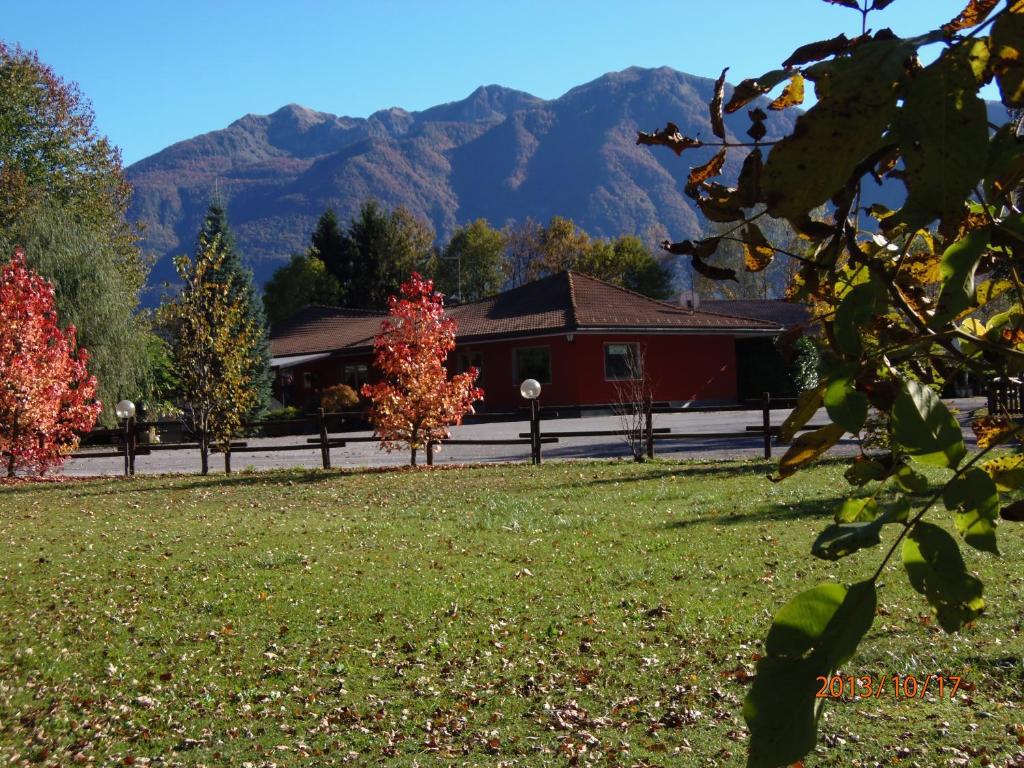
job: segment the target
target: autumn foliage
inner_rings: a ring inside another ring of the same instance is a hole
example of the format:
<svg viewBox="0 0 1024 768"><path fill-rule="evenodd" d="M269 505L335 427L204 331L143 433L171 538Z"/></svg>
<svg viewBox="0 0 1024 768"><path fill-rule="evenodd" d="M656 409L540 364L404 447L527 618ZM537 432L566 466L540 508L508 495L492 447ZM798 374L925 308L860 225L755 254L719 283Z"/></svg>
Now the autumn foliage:
<svg viewBox="0 0 1024 768"><path fill-rule="evenodd" d="M59 328L52 285L26 266L23 252L17 249L12 260L0 269L0 426L0 452L10 478L18 470L44 471L62 462L78 445L78 433L90 431L102 406L95 398L97 380L87 372L88 352L77 347L75 327Z"/></svg>
<svg viewBox="0 0 1024 768"><path fill-rule="evenodd" d="M433 282L414 273L401 287L401 297L389 297L389 317L383 321L381 333L375 338L375 367L384 376L381 382L362 386L362 394L371 400L370 417L384 449L391 450L404 444L411 449L411 463L415 466L417 450L431 442L449 437L448 426L460 423L464 415L472 412L472 403L483 397L483 390L474 386L479 371L472 368L449 379L443 362L455 346L456 324L445 316L442 295L434 291Z"/></svg>

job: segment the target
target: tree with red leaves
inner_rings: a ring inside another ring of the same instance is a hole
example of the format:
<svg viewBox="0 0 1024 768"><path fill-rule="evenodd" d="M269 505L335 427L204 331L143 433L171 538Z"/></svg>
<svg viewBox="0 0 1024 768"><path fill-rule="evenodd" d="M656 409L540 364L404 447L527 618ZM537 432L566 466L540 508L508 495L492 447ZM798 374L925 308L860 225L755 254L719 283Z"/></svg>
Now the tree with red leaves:
<svg viewBox="0 0 1024 768"><path fill-rule="evenodd" d="M88 353L78 347L74 325L62 330L58 325L53 285L25 265L24 253L17 249L11 261L0 268L0 456L6 465L8 477L13 477L18 469L42 472L61 463L78 446L78 433L92 429L102 405L96 400L96 379L87 372Z"/></svg>
<svg viewBox="0 0 1024 768"><path fill-rule="evenodd" d="M375 338L375 367L384 376L381 382L363 385L362 393L371 400L370 417L383 448L390 451L404 444L411 450L411 465L416 466L417 450L430 442L449 438L448 426L460 424L464 415L473 411L472 404L483 397L483 390L474 386L478 375L478 369L472 368L449 379L443 363L455 346L456 323L445 315L442 295L434 291L433 282L414 272L410 279L401 285L401 296L389 297L389 317L383 321L381 333Z"/></svg>

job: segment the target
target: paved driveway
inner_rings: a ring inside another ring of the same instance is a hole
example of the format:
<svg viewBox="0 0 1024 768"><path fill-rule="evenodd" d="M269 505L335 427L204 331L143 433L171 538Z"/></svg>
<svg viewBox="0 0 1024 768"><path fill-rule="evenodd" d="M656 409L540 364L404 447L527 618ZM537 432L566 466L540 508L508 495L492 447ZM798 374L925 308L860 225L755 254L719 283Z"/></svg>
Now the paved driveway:
<svg viewBox="0 0 1024 768"><path fill-rule="evenodd" d="M689 459L728 459L761 457L763 449L761 437L756 435L748 438L701 438L676 441L657 441L657 455ZM676 433L743 432L747 426L760 425L761 411L721 411L706 413L655 414L655 427L667 427ZM571 437L543 446L544 459L627 457L630 453L620 437ZM436 464L523 461L529 460L529 445L472 445L468 446L444 446L435 456ZM320 448L315 444L307 450L283 452L262 451L233 454L233 470L299 467L317 468L321 466ZM409 463L408 451L384 452L374 443L350 443L344 447L331 449L332 467L396 466ZM190 473L200 471L198 450L158 452L136 457L136 473ZM526 422L501 422L466 425L452 429L452 438L475 439L515 438L529 428ZM621 423L616 416L594 416L585 418L553 419L543 421L542 432L621 429ZM114 475L123 473L123 460L119 458L82 458L68 461L62 470L65 475ZM974 444L968 424L970 412L984 405L984 398L946 401L956 408L968 442ZM250 447L270 447L305 443L307 436L247 440ZM856 442L848 437L832 451L850 453L856 452ZM786 409L771 412L772 425L779 425L788 413ZM214 454L211 458L211 471L223 471L222 457ZM813 423L824 423L828 419L822 411L814 418ZM345 435L369 436L370 432L356 432Z"/></svg>

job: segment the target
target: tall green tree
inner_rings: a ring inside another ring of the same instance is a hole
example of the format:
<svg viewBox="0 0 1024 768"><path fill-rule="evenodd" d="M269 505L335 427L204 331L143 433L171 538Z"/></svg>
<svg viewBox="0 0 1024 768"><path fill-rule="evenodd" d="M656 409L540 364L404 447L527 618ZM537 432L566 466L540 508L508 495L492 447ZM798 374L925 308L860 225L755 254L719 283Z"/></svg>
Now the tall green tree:
<svg viewBox="0 0 1024 768"><path fill-rule="evenodd" d="M672 276L637 236L623 236L613 240L593 239L570 219L555 216L544 227L530 220L519 226L507 229L504 272L513 287L529 281L566 270L574 270L657 299L669 299L673 293Z"/></svg>
<svg viewBox="0 0 1024 768"><path fill-rule="evenodd" d="M264 306L255 286L252 271L244 264L228 222L226 212L222 204L215 200L210 205L197 238L197 255L210 249L216 250L221 255L218 268L208 273L208 279L223 283L227 289L229 300L240 304L244 309L246 320L256 330L257 338L250 351L245 371L246 377L256 394L252 410L247 416L255 419L269 408L272 395L271 386L270 355L267 324Z"/></svg>
<svg viewBox="0 0 1024 768"><path fill-rule="evenodd" d="M54 283L59 314L77 325L80 339L91 351L106 423L113 422L112 405L120 399L145 397L150 378L145 355L147 324L135 315L149 268L136 244L137 236L125 219L131 192L123 172L119 152L95 129L92 110L75 85L64 81L34 53L0 42L0 250L8 255L16 244L24 247L28 262Z"/></svg>
<svg viewBox="0 0 1024 768"><path fill-rule="evenodd" d="M383 309L388 306L388 296L398 294L401 285L415 271L428 267L433 256L434 232L429 225L401 206L389 212L373 199L363 204L358 215L350 223L346 232L351 255L352 279L348 285L343 285L345 305L356 308Z"/></svg>
<svg viewBox="0 0 1024 768"><path fill-rule="evenodd" d="M342 292L340 283L334 275L329 273L323 261L311 252L305 255L297 254L293 255L288 264L277 269L264 287L263 300L268 321L273 326L286 320L307 305L316 304L331 306L340 305L342 301Z"/></svg>
<svg viewBox="0 0 1024 768"><path fill-rule="evenodd" d="M593 239L571 267L580 272L659 300L667 300L673 296L672 274L654 256L649 248L637 236L622 236L613 241Z"/></svg>
<svg viewBox="0 0 1024 768"><path fill-rule="evenodd" d="M349 286L353 277L352 244L341 224L333 208L328 208L320 217L312 234L310 256L315 256L321 260L329 273L335 278L339 286Z"/></svg>
<svg viewBox="0 0 1024 768"><path fill-rule="evenodd" d="M457 296L463 302L473 301L499 293L505 281L503 262L507 239L503 232L493 228L483 219L478 219L457 230L435 262L433 273L436 288L447 297Z"/></svg>
<svg viewBox="0 0 1024 768"><path fill-rule="evenodd" d="M222 246L217 234L208 238L202 238L194 260L186 256L179 256L174 262L183 286L179 295L172 301L161 307L160 316L172 339L171 348L178 379L179 395L183 403L187 422L200 441L201 473L208 474L210 447L217 446L224 455L226 473L231 471L230 443L257 404L258 392L251 379L251 366L264 334L255 324L243 292L232 291L228 274L224 270L229 251Z"/></svg>

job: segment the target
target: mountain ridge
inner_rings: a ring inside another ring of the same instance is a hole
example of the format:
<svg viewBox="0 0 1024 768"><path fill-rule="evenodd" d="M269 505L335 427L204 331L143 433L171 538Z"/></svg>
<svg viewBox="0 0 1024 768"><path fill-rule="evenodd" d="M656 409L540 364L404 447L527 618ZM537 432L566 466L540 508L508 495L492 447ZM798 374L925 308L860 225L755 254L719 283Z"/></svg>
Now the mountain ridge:
<svg viewBox="0 0 1024 768"><path fill-rule="evenodd" d="M464 98L412 112L394 106L361 118L339 116L290 103L267 115L246 114L225 127L174 144L128 167L127 174L135 189L129 217L145 223L143 247L156 258L152 283L174 278L169 256L190 251L207 205L216 193L224 200L241 250L261 283L293 252L304 250L315 221L327 206L333 206L344 221L353 216L366 198L374 197L387 206L404 205L431 223L442 243L456 227L481 216L497 226L531 217L542 222L557 214L569 217L592 235L609 237L635 233L653 245L667 236L675 239L699 235L705 224L681 190L690 167L708 159L713 151L705 147L678 158L668 152L635 146L636 129L653 130L672 120L687 134L711 136L707 107L714 80L662 67L654 69L631 67L576 86L557 98L547 100L500 85L481 85ZM767 122L770 137L787 131L796 114L771 112ZM741 137L749 125L745 113L725 117L729 133ZM725 176L735 176L742 157L732 153Z"/></svg>

